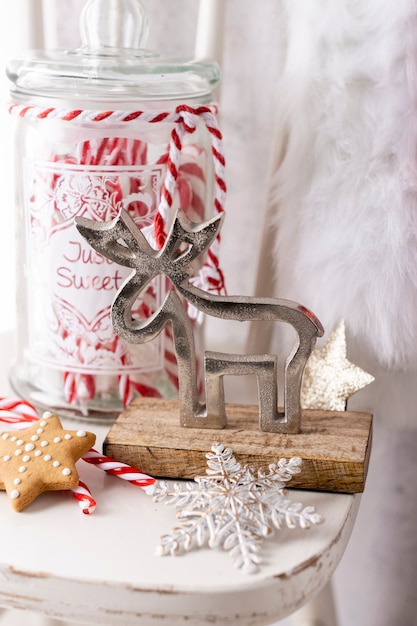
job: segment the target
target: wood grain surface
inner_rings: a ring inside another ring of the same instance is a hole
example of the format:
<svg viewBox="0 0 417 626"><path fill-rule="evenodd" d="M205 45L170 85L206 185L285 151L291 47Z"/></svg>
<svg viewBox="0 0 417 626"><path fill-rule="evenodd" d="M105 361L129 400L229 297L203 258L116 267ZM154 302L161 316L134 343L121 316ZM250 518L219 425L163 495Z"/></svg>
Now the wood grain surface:
<svg viewBox="0 0 417 626"><path fill-rule="evenodd" d="M348 493L361 493L364 488L369 460L372 430L372 417L369 413L313 411L309 410L303 411L301 434L285 435L260 431L258 425L258 406L227 404L228 426L222 430L212 429L184 428L179 425L178 404L176 400L158 400L138 397L120 415L106 436L102 449L106 455L139 468L144 472L156 477L190 479L206 473L206 454L214 443L221 443L232 448L237 459L243 464L249 463L257 468L266 466L282 457L300 456L303 460L302 473L291 480L291 486L304 489Z"/></svg>

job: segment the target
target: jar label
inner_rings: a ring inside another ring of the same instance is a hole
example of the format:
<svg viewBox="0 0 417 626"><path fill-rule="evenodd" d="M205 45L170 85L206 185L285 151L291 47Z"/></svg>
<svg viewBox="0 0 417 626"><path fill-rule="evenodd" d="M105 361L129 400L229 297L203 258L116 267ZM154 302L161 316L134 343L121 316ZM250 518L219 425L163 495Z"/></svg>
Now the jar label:
<svg viewBox="0 0 417 626"><path fill-rule="evenodd" d="M56 163L27 162L25 180L27 204L28 247L26 269L27 275L29 314L28 358L33 362L64 370L94 374L149 371L163 369L164 335L148 344L127 345L113 333L110 317L111 306L115 295L132 270L115 264L91 248L74 227L74 216L81 216L100 221L107 221L116 217L122 208L128 209L130 214L145 233L153 233L153 223L164 173L164 165L98 167ZM163 279L155 279L145 294L141 294L135 306L135 313L141 317L158 308L165 294Z"/></svg>

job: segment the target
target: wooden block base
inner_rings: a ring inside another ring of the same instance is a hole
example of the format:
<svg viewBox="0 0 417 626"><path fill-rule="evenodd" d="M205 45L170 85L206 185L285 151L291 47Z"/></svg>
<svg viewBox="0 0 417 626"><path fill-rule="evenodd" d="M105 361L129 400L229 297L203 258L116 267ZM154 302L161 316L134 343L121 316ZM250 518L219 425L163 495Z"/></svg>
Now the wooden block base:
<svg viewBox="0 0 417 626"><path fill-rule="evenodd" d="M372 416L366 413L347 412L303 411L302 433L294 435L286 435L261 432L258 427L258 406L227 404L228 427L224 430L185 428L180 426L177 400L161 400L138 398L122 412L106 437L103 447L103 454L139 468L144 472L155 477L190 479L206 473L206 453L214 443L221 443L232 448L238 461L244 464L250 464L257 468L264 467L282 457L300 456L303 460L302 473L291 480L291 487L343 493L358 493L364 490L371 446Z"/></svg>

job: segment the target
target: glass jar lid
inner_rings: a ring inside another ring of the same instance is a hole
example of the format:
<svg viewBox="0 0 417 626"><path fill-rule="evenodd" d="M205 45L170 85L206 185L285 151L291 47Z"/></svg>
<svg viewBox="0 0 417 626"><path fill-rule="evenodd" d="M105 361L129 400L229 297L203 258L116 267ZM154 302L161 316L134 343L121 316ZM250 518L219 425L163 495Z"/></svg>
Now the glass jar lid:
<svg viewBox="0 0 417 626"><path fill-rule="evenodd" d="M89 0L82 13L80 23L82 45L80 49L65 51L34 51L23 57L10 60L6 67L6 72L13 85L12 92L16 101L25 100L29 97L58 99L76 101L102 101L106 102L180 100L194 99L204 102L209 99L220 78L219 66L211 60L197 60L163 56L149 51L144 48L148 25L144 9L138 0Z"/></svg>

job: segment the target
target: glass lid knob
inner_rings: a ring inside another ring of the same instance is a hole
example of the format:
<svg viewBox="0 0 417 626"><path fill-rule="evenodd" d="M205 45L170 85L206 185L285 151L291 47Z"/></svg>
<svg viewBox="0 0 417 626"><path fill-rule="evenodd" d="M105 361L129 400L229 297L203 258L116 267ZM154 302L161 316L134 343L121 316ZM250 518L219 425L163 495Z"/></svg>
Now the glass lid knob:
<svg viewBox="0 0 417 626"><path fill-rule="evenodd" d="M144 9L139 0L89 0L83 10L80 19L80 29L82 44L85 51L91 51L109 53L111 49L115 51L122 49L137 49L144 48L148 32L148 20Z"/></svg>

